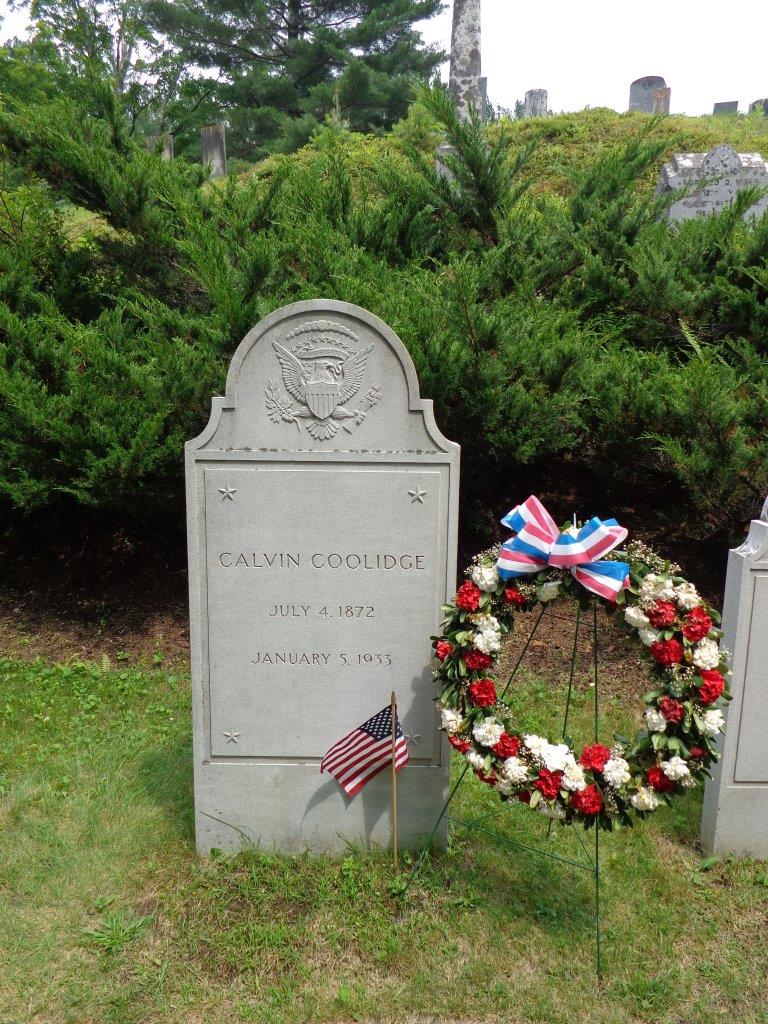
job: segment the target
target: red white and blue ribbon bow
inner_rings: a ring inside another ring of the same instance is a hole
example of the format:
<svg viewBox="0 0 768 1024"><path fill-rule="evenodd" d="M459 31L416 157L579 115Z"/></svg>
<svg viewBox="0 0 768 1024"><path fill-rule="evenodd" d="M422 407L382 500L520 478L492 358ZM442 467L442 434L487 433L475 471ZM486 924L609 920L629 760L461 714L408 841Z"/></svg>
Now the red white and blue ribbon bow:
<svg viewBox="0 0 768 1024"><path fill-rule="evenodd" d="M628 531L619 525L615 519L601 520L595 516L580 528L561 533L554 521L542 504L535 496L531 496L500 520L517 535L502 545L497 564L498 573L504 580L538 572L547 567L569 569L576 580L588 590L614 602L619 592L628 585L629 564L601 558L612 550L627 537Z"/></svg>

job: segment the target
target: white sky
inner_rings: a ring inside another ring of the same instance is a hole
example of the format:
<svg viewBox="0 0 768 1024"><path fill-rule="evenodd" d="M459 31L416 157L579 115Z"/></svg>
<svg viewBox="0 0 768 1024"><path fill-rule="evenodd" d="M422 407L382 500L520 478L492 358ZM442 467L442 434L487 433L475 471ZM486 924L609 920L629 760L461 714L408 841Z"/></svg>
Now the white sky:
<svg viewBox="0 0 768 1024"><path fill-rule="evenodd" d="M493 103L510 108L530 88L547 88L550 109L556 111L608 106L621 111L627 108L630 81L646 75L662 75L671 89L671 111L694 115L711 112L714 101L738 99L742 112L757 98L768 97L768 62L765 43L768 38L768 2L764 0L732 0L727 5L710 0L681 0L660 5L653 0L642 3L617 0L482 0L483 19L482 30L483 73L488 77L488 94ZM450 49L451 2L441 15L422 25L424 39ZM24 33L26 15L9 11L7 0L0 0L1 13L0 40Z"/></svg>

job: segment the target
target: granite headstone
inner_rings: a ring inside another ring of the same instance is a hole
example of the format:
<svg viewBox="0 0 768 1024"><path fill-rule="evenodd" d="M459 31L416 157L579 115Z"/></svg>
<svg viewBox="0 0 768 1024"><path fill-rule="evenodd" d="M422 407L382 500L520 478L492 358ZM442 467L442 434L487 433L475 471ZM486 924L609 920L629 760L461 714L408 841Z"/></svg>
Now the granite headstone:
<svg viewBox="0 0 768 1024"><path fill-rule="evenodd" d="M436 822L448 782L448 748L435 711L430 639L442 617L441 606L455 591L459 449L436 428L431 401L421 399L414 365L402 342L381 320L359 307L334 300L296 302L271 314L248 333L232 358L224 398L213 398L211 419L201 435L186 445L197 850L235 849L247 842L284 851L340 851L346 844L387 845L391 828L390 781L387 772L374 779L352 800L318 766L329 746L380 710L396 691L411 762L399 773L399 833L403 845L415 845Z"/></svg>
<svg viewBox="0 0 768 1024"><path fill-rule="evenodd" d="M454 0L452 18L452 31L449 76L449 90L454 100L458 118L468 121L470 106L479 114L481 104L480 87L481 65L481 0Z"/></svg>
<svg viewBox="0 0 768 1024"><path fill-rule="evenodd" d="M708 153L676 153L669 162L663 164L657 189L661 195L686 188L688 193L668 208L667 215L670 220L684 220L719 212L734 201L739 192L748 187L768 188L768 167L760 153L738 153L729 145L721 144ZM760 216L768 209L768 193L756 202L744 215L748 218Z"/></svg>
<svg viewBox="0 0 768 1024"><path fill-rule="evenodd" d="M713 111L713 115L717 116L728 115L734 115L738 113L738 100L734 101L722 101L714 103Z"/></svg>
<svg viewBox="0 0 768 1024"><path fill-rule="evenodd" d="M732 700L726 711L726 733L718 737L721 759L714 768L705 789L701 836L704 850L718 854L733 853L759 858L768 858L768 679L766 671L768 663L768 522L762 519L752 521L747 540L729 554L723 615L724 647L730 652Z"/></svg>
<svg viewBox="0 0 768 1024"><path fill-rule="evenodd" d="M146 145L147 151L151 153L158 152L162 159L166 161L172 160L174 155L174 143L172 134L165 133L163 134L155 134L147 136L146 141Z"/></svg>
<svg viewBox="0 0 768 1024"><path fill-rule="evenodd" d="M548 94L546 89L533 89L526 91L522 112L522 118L544 117L548 115Z"/></svg>
<svg viewBox="0 0 768 1024"><path fill-rule="evenodd" d="M663 90L667 88L664 78L657 76L646 76L632 82L630 87L629 110L650 113L658 112L656 94L658 90ZM669 96L667 96L667 113Z"/></svg>
<svg viewBox="0 0 768 1024"><path fill-rule="evenodd" d="M225 129L224 123L202 127L201 137L202 145L202 162L204 166L210 167L210 174L212 178L226 177L227 171Z"/></svg>

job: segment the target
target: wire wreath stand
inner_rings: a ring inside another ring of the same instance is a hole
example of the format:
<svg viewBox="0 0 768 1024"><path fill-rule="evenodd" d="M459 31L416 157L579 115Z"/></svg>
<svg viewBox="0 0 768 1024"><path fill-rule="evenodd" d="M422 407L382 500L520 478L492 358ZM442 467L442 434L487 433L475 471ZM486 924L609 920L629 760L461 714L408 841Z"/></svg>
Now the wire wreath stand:
<svg viewBox="0 0 768 1024"><path fill-rule="evenodd" d="M584 860L573 859L522 842L507 835L484 827L489 820L505 812L507 808L504 802L494 811L466 821L447 813L470 767L467 762L463 768L422 848L406 885L404 895L419 872L428 855L437 830L444 819L451 825L465 828L487 836L502 843L588 872L592 875L594 886L594 911L595 963L597 978L602 981L601 938L601 899L600 828L594 824L594 848L591 852L576 825L573 829L584 854ZM591 602L592 628L594 711L594 741L598 742L599 708L598 651L597 642L597 602L594 598ZM566 738L571 704L583 603L579 601L576 614L574 637L562 731L562 739ZM502 691L499 700L503 700L513 681L548 609L548 605L543 605ZM550 617L572 620L568 617L552 613ZM553 821L549 820L547 839L551 834Z"/></svg>

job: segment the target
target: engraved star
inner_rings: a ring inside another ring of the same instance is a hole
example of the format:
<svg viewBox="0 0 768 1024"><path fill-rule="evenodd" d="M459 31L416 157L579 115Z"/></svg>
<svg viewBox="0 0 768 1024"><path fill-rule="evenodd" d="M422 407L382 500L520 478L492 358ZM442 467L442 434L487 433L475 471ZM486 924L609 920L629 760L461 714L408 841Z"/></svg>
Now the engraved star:
<svg viewBox="0 0 768 1024"><path fill-rule="evenodd" d="M414 742L420 738L422 734L416 734L407 732L403 734L407 741L412 741Z"/></svg>
<svg viewBox="0 0 768 1024"><path fill-rule="evenodd" d="M233 495L236 493L237 489L231 487L231 485L227 482L224 488L220 488L218 489L222 496L221 501L228 499L233 502Z"/></svg>
<svg viewBox="0 0 768 1024"><path fill-rule="evenodd" d="M428 492L421 490L420 485L417 484L416 487L408 491L411 498L411 503L417 502L424 504L424 497Z"/></svg>
<svg viewBox="0 0 768 1024"><path fill-rule="evenodd" d="M224 731L222 736L226 737L227 743L234 742L236 745L239 741L238 737L241 735L240 732L228 731Z"/></svg>

